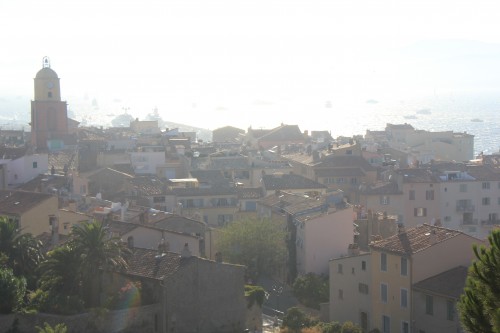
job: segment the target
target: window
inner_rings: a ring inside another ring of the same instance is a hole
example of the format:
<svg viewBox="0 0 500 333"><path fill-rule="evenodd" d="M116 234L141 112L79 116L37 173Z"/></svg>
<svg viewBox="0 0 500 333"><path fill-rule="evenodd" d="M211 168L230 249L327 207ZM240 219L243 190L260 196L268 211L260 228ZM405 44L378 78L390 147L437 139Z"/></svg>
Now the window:
<svg viewBox="0 0 500 333"><path fill-rule="evenodd" d="M400 304L402 308L407 308L408 304L408 290L403 288L400 291Z"/></svg>
<svg viewBox="0 0 500 333"><path fill-rule="evenodd" d="M408 263L407 258L401 257L401 263L400 268L402 277L403 276L407 276L408 267L407 266Z"/></svg>
<svg viewBox="0 0 500 333"><path fill-rule="evenodd" d="M343 274L343 266L342 264L338 264L337 271L338 274Z"/></svg>
<svg viewBox="0 0 500 333"><path fill-rule="evenodd" d="M482 189L485 189L489 190L490 188L490 183L488 182L483 182L482 185Z"/></svg>
<svg viewBox="0 0 500 333"><path fill-rule="evenodd" d="M163 196L159 196L157 197L153 197L153 202L156 203L164 203L165 201L165 197ZM188 208L189 206L189 199L188 201Z"/></svg>
<svg viewBox="0 0 500 333"><path fill-rule="evenodd" d="M426 190L426 200L434 200L434 190Z"/></svg>
<svg viewBox="0 0 500 333"><path fill-rule="evenodd" d="M48 92L48 98L52 98L52 92Z"/></svg>
<svg viewBox="0 0 500 333"><path fill-rule="evenodd" d="M368 294L369 290L369 289L368 285L363 283L359 283L358 285L358 289L360 293L364 294Z"/></svg>
<svg viewBox="0 0 500 333"><path fill-rule="evenodd" d="M381 271L387 271L387 257L386 253L381 253Z"/></svg>
<svg viewBox="0 0 500 333"><path fill-rule="evenodd" d="M351 272L354 276L355 272L355 268L353 266Z"/></svg>
<svg viewBox="0 0 500 333"><path fill-rule="evenodd" d="M338 291L338 298L341 300L343 300L343 291L344 290L340 289Z"/></svg>
<svg viewBox="0 0 500 333"><path fill-rule="evenodd" d="M490 199L489 197L486 197L482 198L482 204L483 206L487 206L490 205Z"/></svg>
<svg viewBox="0 0 500 333"><path fill-rule="evenodd" d="M414 208L414 216L417 217L425 217L427 212L426 208Z"/></svg>
<svg viewBox="0 0 500 333"><path fill-rule="evenodd" d="M427 295L425 297L425 313L429 315L433 315L433 296Z"/></svg>
<svg viewBox="0 0 500 333"><path fill-rule="evenodd" d="M33 168L36 169L37 167L37 162L36 161L32 163Z"/></svg>
<svg viewBox="0 0 500 333"><path fill-rule="evenodd" d="M387 303L388 297L388 289L387 284L383 283L381 283L380 288L381 300L383 303Z"/></svg>
<svg viewBox="0 0 500 333"><path fill-rule="evenodd" d="M345 181L345 179L341 177L339 178L337 178L337 183L340 184L344 183Z"/></svg>
<svg viewBox="0 0 500 333"><path fill-rule="evenodd" d="M390 203L390 198L387 196L380 196L380 204L383 205L389 205Z"/></svg>
<svg viewBox="0 0 500 333"><path fill-rule="evenodd" d="M354 185L358 183L357 180L357 178L351 178L350 182L352 182L350 183Z"/></svg>
<svg viewBox="0 0 500 333"><path fill-rule="evenodd" d="M498 214L496 213L489 213L488 220L492 222L499 220L498 219Z"/></svg>
<svg viewBox="0 0 500 333"><path fill-rule="evenodd" d="M455 305L453 301L449 300L447 300L447 320L452 321L454 321L455 315Z"/></svg>
<svg viewBox="0 0 500 333"><path fill-rule="evenodd" d="M409 190L409 200L415 200L415 190Z"/></svg>
<svg viewBox="0 0 500 333"><path fill-rule="evenodd" d="M233 220L233 216L229 214L225 214L227 215L218 215L218 225L221 226L225 226Z"/></svg>
<svg viewBox="0 0 500 333"><path fill-rule="evenodd" d="M390 333L390 317L385 315L383 315L382 318L382 333Z"/></svg>
<svg viewBox="0 0 500 333"><path fill-rule="evenodd" d="M366 271L366 261L362 261L361 264L361 269L364 271Z"/></svg>
<svg viewBox="0 0 500 333"><path fill-rule="evenodd" d="M460 184L459 187L459 191L463 193L466 192L467 192L467 184Z"/></svg>
<svg viewBox="0 0 500 333"><path fill-rule="evenodd" d="M402 325L401 330L402 333L407 333L411 332L409 330L409 323L404 321L402 321Z"/></svg>

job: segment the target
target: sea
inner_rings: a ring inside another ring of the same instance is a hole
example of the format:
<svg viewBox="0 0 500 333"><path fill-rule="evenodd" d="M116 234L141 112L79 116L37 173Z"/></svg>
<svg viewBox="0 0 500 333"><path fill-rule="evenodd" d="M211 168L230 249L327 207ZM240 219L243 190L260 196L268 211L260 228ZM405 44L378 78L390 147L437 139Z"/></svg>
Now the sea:
<svg viewBox="0 0 500 333"><path fill-rule="evenodd" d="M474 149L476 155L480 153L489 154L500 152L500 91L462 92L437 93L405 98L372 96L300 96L259 99L242 98L224 99L197 99L145 104L143 99L136 103L132 100L114 98L109 100L89 97L81 98L68 96L69 116L88 126L110 126L113 119L120 114L128 113L135 118L145 119L156 111L158 116L163 120L187 125L191 128L199 128L204 132L228 125L246 130L250 127L269 129L285 124L298 125L302 131L328 130L333 137L342 136L364 135L367 130L383 130L388 123L395 124L407 123L420 130L465 132L475 136ZM30 105L30 97L17 98L1 97L0 102L0 128L29 127Z"/></svg>

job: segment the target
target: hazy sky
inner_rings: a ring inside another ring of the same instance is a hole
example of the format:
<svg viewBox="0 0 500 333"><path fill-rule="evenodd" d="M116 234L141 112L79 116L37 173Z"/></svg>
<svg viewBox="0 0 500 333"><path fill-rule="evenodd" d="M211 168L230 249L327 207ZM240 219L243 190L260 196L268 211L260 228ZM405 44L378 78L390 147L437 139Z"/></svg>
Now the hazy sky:
<svg viewBox="0 0 500 333"><path fill-rule="evenodd" d="M491 75L485 66L497 61L500 39L500 2L479 0L388 1L384 0L288 0L284 1L270 0L144 0L140 1L116 0L0 0L0 44L0 94L33 95L33 77L41 67L43 56L49 56L53 68L61 78L63 98L88 95L109 98L131 99L144 102L144 112L149 112L156 104L209 102L224 105L226 100L262 101L294 97L326 100L335 96L359 96L366 98L420 91L460 89L461 80L477 87L497 88L498 68ZM469 44L452 44L452 48L443 50L427 41L454 40L478 41L479 56L487 60L478 63ZM464 64L470 65L463 76L453 76Z"/></svg>

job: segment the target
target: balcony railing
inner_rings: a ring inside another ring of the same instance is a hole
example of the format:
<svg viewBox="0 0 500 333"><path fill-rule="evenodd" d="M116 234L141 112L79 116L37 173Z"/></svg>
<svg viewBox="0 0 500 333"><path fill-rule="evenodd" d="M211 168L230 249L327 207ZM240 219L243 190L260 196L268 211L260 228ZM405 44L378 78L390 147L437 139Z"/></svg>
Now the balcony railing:
<svg viewBox="0 0 500 333"><path fill-rule="evenodd" d="M475 206L473 205L457 205L456 207L456 211L459 212L474 212L475 210Z"/></svg>
<svg viewBox="0 0 500 333"><path fill-rule="evenodd" d="M467 219L465 220L461 220L461 225L478 225L478 219Z"/></svg>
<svg viewBox="0 0 500 333"><path fill-rule="evenodd" d="M481 220L481 225L500 225L500 220L496 219L497 220Z"/></svg>

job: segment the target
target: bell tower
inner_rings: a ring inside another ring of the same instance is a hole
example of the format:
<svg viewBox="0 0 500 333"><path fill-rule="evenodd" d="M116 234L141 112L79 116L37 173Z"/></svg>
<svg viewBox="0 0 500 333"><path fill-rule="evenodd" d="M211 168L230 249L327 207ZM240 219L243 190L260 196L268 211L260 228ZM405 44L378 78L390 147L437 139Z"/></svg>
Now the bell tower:
<svg viewBox="0 0 500 333"><path fill-rule="evenodd" d="M31 101L31 121L32 145L38 149L58 149L63 148L63 142L68 133L67 102L61 101L60 80L56 72L51 69L49 57L44 57L42 63L42 69L38 71L34 80L34 100Z"/></svg>

